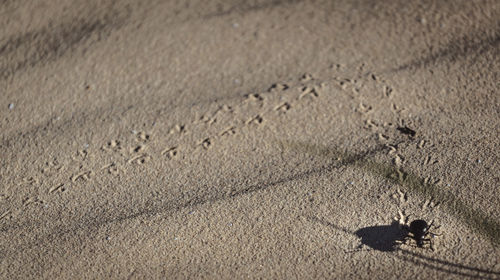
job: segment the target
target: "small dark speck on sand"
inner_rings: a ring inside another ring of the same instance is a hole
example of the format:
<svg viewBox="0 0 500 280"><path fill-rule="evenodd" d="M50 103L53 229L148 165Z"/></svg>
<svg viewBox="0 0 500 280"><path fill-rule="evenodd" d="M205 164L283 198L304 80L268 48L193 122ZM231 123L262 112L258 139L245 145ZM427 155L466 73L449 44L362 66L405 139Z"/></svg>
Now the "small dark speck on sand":
<svg viewBox="0 0 500 280"><path fill-rule="evenodd" d="M409 136L414 137L416 135L416 131L407 127L408 126L403 126L405 127L398 127L397 130L398 130L402 133L407 135L411 135Z"/></svg>

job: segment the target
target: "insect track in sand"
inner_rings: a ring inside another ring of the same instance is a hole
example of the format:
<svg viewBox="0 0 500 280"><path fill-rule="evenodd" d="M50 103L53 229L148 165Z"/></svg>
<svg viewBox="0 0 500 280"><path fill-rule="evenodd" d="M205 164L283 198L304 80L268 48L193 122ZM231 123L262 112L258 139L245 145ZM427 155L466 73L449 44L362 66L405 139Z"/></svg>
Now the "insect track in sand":
<svg viewBox="0 0 500 280"><path fill-rule="evenodd" d="M92 151L86 147L78 151L70 158L81 165L75 173L75 168L70 165L62 165L56 162L50 165L50 172L46 172L44 180L49 182L49 186L45 192L34 196L36 200L38 196L49 195L44 200L57 198L56 194L64 193L86 181L94 180L99 176L118 176L125 166L146 166L157 161L174 159L179 160L193 153L196 149L201 147L203 152L208 152L223 139L230 139L245 127L249 129L257 129L266 125L267 121L274 120L267 114L283 115L301 104L306 105L312 102L317 102L323 95L325 87L329 87L334 91L339 91L351 96L358 94L366 83L382 84L382 91L386 92L389 87L380 77L373 79L373 75L365 75L365 78L349 78L335 76L329 79L318 81L311 74L306 74L297 80L292 79L284 83L275 83L265 92L246 94L237 104L222 104L212 112L206 111L197 119L191 122L172 124L167 124L170 139L155 139L154 133L132 130L132 142L125 139L114 139L101 144L99 149ZM92 157L91 153L98 153L100 157L104 157L106 162L99 168L95 169L83 167L98 165ZM202 138L181 141L181 137L193 133L199 133L204 131L209 132ZM359 111L363 114L371 113L374 109L371 105L359 101ZM378 122L367 119L364 121L377 132ZM9 215L19 211L9 209ZM30 177L39 178L39 174ZM39 182L32 179L34 185Z"/></svg>

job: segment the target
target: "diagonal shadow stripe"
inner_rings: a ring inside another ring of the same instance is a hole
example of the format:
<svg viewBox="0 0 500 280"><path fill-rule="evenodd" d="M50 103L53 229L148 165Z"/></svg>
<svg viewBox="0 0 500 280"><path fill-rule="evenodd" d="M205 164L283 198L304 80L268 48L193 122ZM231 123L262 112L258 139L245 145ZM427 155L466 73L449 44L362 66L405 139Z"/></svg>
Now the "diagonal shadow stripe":
<svg viewBox="0 0 500 280"><path fill-rule="evenodd" d="M308 154L325 157L340 157L343 163L352 165L373 175L385 178L392 182L401 186L410 191L426 197L431 197L439 201L445 206L446 210L478 233L486 237L496 246L500 245L500 222L491 219L486 213L479 209L474 209L472 205L467 204L450 192L443 190L434 184L424 183L424 180L413 173L402 170L388 164L379 163L364 157L360 159L357 155L346 152L342 152L333 148L300 142L288 141L283 141L281 145Z"/></svg>
<svg viewBox="0 0 500 280"><path fill-rule="evenodd" d="M60 23L58 26L47 26L37 30L13 36L4 40L0 46L0 80L6 79L15 74L16 72L45 63L54 61L66 54L82 47L82 44L87 45L91 43L91 39L100 40L109 36L113 30L118 28L123 25L130 12L123 15L117 11L111 10L103 16L95 18L91 16Z"/></svg>
<svg viewBox="0 0 500 280"><path fill-rule="evenodd" d="M332 161L327 165L317 168L313 168L300 173L294 173L275 180L266 179L239 189L224 191L228 186L243 185L249 180L244 179L239 183L231 180L214 188L205 187L193 192L186 192L176 199L168 201L149 201L142 207L134 209L127 207L115 207L115 209L124 209L120 212L108 211L97 211L91 207L84 216L70 225L64 224L55 225L50 229L44 230L47 234L35 235L28 242L8 248L2 248L3 253L14 256L26 251L34 250L40 254L39 249L48 254L53 250L57 250L61 254L60 248L67 242L82 242L78 240L97 238L98 230L104 227L122 224L130 220L139 219L149 220L162 216L167 217L188 209L221 201L229 200L261 191L297 180L305 179L316 174L324 174L345 166L353 166L364 170L376 176L380 176L392 181L408 189L424 195L430 195L437 199L441 200L448 210L483 235L488 236L496 246L499 242L498 232L494 230L498 227L498 222L493 221L480 211L472 209L458 200L455 196L446 193L438 189L435 185L422 183L423 180L411 174L399 170L392 166L371 161L369 158L385 148L383 144L365 152L357 153L343 152L334 148L323 146L291 141L277 141L282 149L293 149L301 152L328 158L340 158L340 161ZM42 224L11 224L2 224L0 231L6 233L21 229L33 229L44 225Z"/></svg>
<svg viewBox="0 0 500 280"><path fill-rule="evenodd" d="M387 71L388 72L397 72L422 68L426 68L442 60L454 62L458 60L472 55L476 56L480 56L491 50L495 50L498 52L500 45L500 25L493 35L486 36L475 38L475 34L469 34L451 41L443 48L435 52L432 52L426 56L417 58Z"/></svg>
<svg viewBox="0 0 500 280"><path fill-rule="evenodd" d="M163 216L168 217L184 210L221 201L232 200L238 197L248 195L297 180L305 179L316 174L328 173L336 169L373 155L385 148L382 144L371 150L352 155L352 158L341 162L334 161L324 166L317 168L312 168L299 173L295 173L275 179L262 179L255 183L246 186L247 178L242 178L240 182L232 180L217 186L216 190L208 187L200 188L195 192L187 192L174 199L167 201L148 201L144 206L134 209L130 209L128 200L124 207L115 207L115 209L124 209L119 212L111 211L103 211L101 207L90 207L79 221L73 221L71 225L64 224L64 221L53 218L60 225L54 225L43 234L33 236L30 241L3 250L6 255L15 256L23 252L40 249L40 243L47 250L63 246L64 242L73 242L81 236L93 239L100 228L113 225L118 225L128 221L141 218L147 220ZM45 222L0 224L0 231L7 234L20 230L33 232L37 229L45 227ZM232 189L236 185L244 185L238 189ZM216 191L226 189L231 186L231 191ZM97 208L102 210L96 212Z"/></svg>
<svg viewBox="0 0 500 280"><path fill-rule="evenodd" d="M124 6L121 11L115 7L110 7L103 16L98 16L91 14L81 18L73 19L69 21L61 22L55 26L45 26L36 30L13 36L5 39L0 37L0 81L7 79L20 71L48 63L56 61L67 53L72 53L79 49L82 50L93 43L106 39L113 32L125 25L132 12L130 7ZM224 10L211 12L203 10L202 6L197 7L200 11L200 16L190 16L184 19L174 18L173 22L179 23L188 22L194 20L208 20L219 17L227 16L236 13L243 14L270 8L275 8L282 5L289 4L296 4L304 0L271 0L258 4L250 4L243 1ZM152 3L144 3L147 5Z"/></svg>
<svg viewBox="0 0 500 280"><path fill-rule="evenodd" d="M496 277L500 277L500 272L465 265L444 260L443 259L433 258L402 249L397 250L401 253L400 258L405 261L411 262L419 266L423 266L428 268L433 269L447 273L454 274L459 276L480 279L495 279Z"/></svg>

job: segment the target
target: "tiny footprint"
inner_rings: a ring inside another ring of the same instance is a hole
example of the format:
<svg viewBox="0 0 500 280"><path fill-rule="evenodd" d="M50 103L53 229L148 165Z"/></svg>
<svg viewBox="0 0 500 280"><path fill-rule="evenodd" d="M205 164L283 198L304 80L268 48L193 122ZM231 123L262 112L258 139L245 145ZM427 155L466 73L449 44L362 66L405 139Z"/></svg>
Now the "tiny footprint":
<svg viewBox="0 0 500 280"><path fill-rule="evenodd" d="M360 103L358 109L358 111L364 114L365 114L371 111L372 110L372 106L363 104L364 103Z"/></svg>
<svg viewBox="0 0 500 280"><path fill-rule="evenodd" d="M72 158L75 160L84 160L86 159L88 155L88 151L85 149L81 150L78 150L75 157Z"/></svg>
<svg viewBox="0 0 500 280"><path fill-rule="evenodd" d="M150 135L145 133L146 132L139 132L137 135L137 136L136 140L140 142L146 142L150 140Z"/></svg>
<svg viewBox="0 0 500 280"><path fill-rule="evenodd" d="M108 173L113 175L117 175L119 172L119 170L115 163L110 163L112 164L108 164L100 168L102 169L99 170L107 170Z"/></svg>
<svg viewBox="0 0 500 280"><path fill-rule="evenodd" d="M39 184L40 181L36 178L32 177L25 177L24 179L23 177L23 182L27 184L34 185Z"/></svg>
<svg viewBox="0 0 500 280"><path fill-rule="evenodd" d="M108 150L117 150L121 149L121 142L118 140L114 140L107 142L105 146L103 146L103 149Z"/></svg>
<svg viewBox="0 0 500 280"><path fill-rule="evenodd" d="M30 197L23 200L23 206L25 206L25 207L31 204L37 203L41 203L43 202L36 197Z"/></svg>
<svg viewBox="0 0 500 280"><path fill-rule="evenodd" d="M49 189L48 192L50 194L57 192L64 192L65 190L64 184L60 184L55 186L54 186Z"/></svg>
<svg viewBox="0 0 500 280"><path fill-rule="evenodd" d="M75 182L80 179L85 180L89 180L91 175L92 171L85 171L80 173L79 173L71 177L71 181L74 182Z"/></svg>
<svg viewBox="0 0 500 280"><path fill-rule="evenodd" d="M252 94L249 94L245 96L247 98L244 100L249 101L262 101L264 98L260 95L256 93Z"/></svg>
<svg viewBox="0 0 500 280"><path fill-rule="evenodd" d="M307 82L313 80L313 76L311 74L307 73L306 73L300 78L300 82Z"/></svg>
<svg viewBox="0 0 500 280"><path fill-rule="evenodd" d="M384 94L386 97L390 97L393 91L393 89L391 87L384 85L383 90Z"/></svg>
<svg viewBox="0 0 500 280"><path fill-rule="evenodd" d="M144 151L146 147L147 146L142 145L138 145L138 146L130 148L130 153L139 153Z"/></svg>
<svg viewBox="0 0 500 280"><path fill-rule="evenodd" d="M398 167L400 167L402 164L404 160L404 158L398 154L397 153L394 159L394 164Z"/></svg>
<svg viewBox="0 0 500 280"><path fill-rule="evenodd" d="M232 126L228 128L227 128L219 134L221 135L219 136L234 135L236 132L236 127Z"/></svg>
<svg viewBox="0 0 500 280"><path fill-rule="evenodd" d="M163 150L162 152L161 150L161 155L167 155L165 156L169 159L171 159L177 156L177 147L171 147L173 148L168 148Z"/></svg>
<svg viewBox="0 0 500 280"><path fill-rule="evenodd" d="M170 130L170 134L175 134L173 133L181 134L186 132L186 128L185 125L181 124L181 125L178 124L176 125Z"/></svg>
<svg viewBox="0 0 500 280"><path fill-rule="evenodd" d="M207 138L203 140L200 144L204 149L208 149L211 145L212 144L210 138Z"/></svg>
<svg viewBox="0 0 500 280"><path fill-rule="evenodd" d="M212 118L205 115L204 115L200 118L200 122L201 121L207 124L212 124L216 122L217 120L216 118Z"/></svg>
<svg viewBox="0 0 500 280"><path fill-rule="evenodd" d="M306 96L310 96L317 97L319 96L316 88L314 87L307 87L307 86L302 88L302 92L299 97L298 99L301 99L305 97Z"/></svg>
<svg viewBox="0 0 500 280"><path fill-rule="evenodd" d="M286 84L280 83L276 83L274 84L269 88L268 92L279 91L284 91L288 89L290 87Z"/></svg>
<svg viewBox="0 0 500 280"><path fill-rule="evenodd" d="M251 123L257 124L261 124L263 122L263 118L259 115L258 115L254 117L248 120L247 120L246 124L253 124Z"/></svg>
<svg viewBox="0 0 500 280"><path fill-rule="evenodd" d="M364 128L367 129L375 128L379 126L379 125L370 119L367 119L366 121L365 119L365 123Z"/></svg>
<svg viewBox="0 0 500 280"><path fill-rule="evenodd" d="M143 164L147 162L151 157L149 155L145 154L141 154L131 158L126 162L130 164L136 163L134 164Z"/></svg>
<svg viewBox="0 0 500 280"><path fill-rule="evenodd" d="M274 108L276 109L273 109L279 112L283 113L287 111L291 108L290 104L287 102L284 103Z"/></svg>

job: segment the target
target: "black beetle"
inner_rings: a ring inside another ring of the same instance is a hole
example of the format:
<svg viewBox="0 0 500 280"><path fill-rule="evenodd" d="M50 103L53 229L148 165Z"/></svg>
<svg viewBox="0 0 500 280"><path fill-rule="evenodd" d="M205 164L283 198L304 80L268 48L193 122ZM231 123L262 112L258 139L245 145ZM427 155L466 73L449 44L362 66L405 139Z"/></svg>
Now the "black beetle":
<svg viewBox="0 0 500 280"><path fill-rule="evenodd" d="M408 233L405 238L405 242L407 238L411 238L415 240L418 248L423 248L424 242L429 242L430 246L430 249L434 251L431 238L426 238L430 233L431 237L435 236L439 236L438 235L430 232L431 227L433 226L433 222L432 221L430 225L424 220L419 219L411 222L409 226L404 226L404 227L408 232Z"/></svg>

